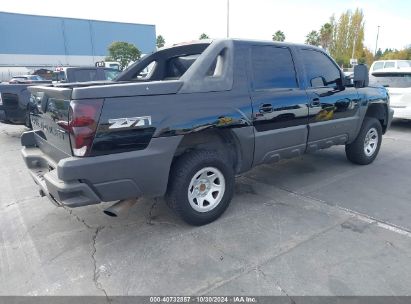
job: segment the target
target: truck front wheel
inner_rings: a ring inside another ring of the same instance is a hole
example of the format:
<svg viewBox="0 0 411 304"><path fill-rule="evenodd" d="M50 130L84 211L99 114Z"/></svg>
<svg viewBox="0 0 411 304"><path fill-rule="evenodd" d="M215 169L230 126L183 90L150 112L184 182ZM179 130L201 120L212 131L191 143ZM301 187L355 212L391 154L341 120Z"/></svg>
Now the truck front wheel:
<svg viewBox="0 0 411 304"><path fill-rule="evenodd" d="M206 151L200 150L187 153L178 158L172 165L168 189L166 196L167 204L186 222L192 225L203 225L212 222L222 215L227 208L233 196L234 182L234 172L232 167L225 157L214 151Z"/></svg>
<svg viewBox="0 0 411 304"><path fill-rule="evenodd" d="M369 117L365 117L363 124L359 133L355 141L350 144L347 144L345 149L347 158L352 162L357 164L364 165L369 164L374 161L379 151L382 139L382 128L380 122L375 118Z"/></svg>

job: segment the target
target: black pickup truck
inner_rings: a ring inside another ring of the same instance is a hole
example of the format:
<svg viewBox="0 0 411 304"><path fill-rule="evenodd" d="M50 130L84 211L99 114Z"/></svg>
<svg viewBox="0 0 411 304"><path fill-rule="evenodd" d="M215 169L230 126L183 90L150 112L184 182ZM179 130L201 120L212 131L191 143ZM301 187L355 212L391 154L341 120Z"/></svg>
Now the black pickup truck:
<svg viewBox="0 0 411 304"><path fill-rule="evenodd" d="M390 125L393 113L389 105L389 95L384 87L369 87L367 68L361 65L356 67L353 84L346 80L338 65L321 49L307 45L227 39L186 44L160 50L144 58L119 75L115 82L74 84L29 88L38 105L32 115L33 131L22 134L23 157L31 175L40 187L40 193L49 197L55 204L70 207L78 207L108 201L120 201L105 211L113 216L131 205L131 200L141 196L156 197L165 196L168 205L190 224L201 225L213 221L223 213L232 199L235 176L263 163L273 162L336 145L345 145L347 158L352 162L363 165L371 163L377 156L384 133Z"/></svg>

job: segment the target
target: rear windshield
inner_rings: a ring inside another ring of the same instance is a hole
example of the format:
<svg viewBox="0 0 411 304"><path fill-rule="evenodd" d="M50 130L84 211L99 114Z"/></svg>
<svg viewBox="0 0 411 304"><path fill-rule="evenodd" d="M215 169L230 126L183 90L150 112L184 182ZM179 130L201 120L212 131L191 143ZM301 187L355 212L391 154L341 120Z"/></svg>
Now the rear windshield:
<svg viewBox="0 0 411 304"><path fill-rule="evenodd" d="M402 88L406 88L411 87L411 72L407 73L385 73L379 72L381 73L375 73L371 74L370 80L370 84L375 85L381 85L387 87Z"/></svg>
<svg viewBox="0 0 411 304"><path fill-rule="evenodd" d="M85 82L98 80L97 77L97 70L93 69L88 70L84 69L79 69L81 70L74 70L73 76L74 76L73 82Z"/></svg>
<svg viewBox="0 0 411 304"><path fill-rule="evenodd" d="M181 45L159 51L145 57L144 57L126 70L119 76L117 80L122 81L159 81L180 79L190 68L193 64L210 44L211 43L199 43L195 44Z"/></svg>

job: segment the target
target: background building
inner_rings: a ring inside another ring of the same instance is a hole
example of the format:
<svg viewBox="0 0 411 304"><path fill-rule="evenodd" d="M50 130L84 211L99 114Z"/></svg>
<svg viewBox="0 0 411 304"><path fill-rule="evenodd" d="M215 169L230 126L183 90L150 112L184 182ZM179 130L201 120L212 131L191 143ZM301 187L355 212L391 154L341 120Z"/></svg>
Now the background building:
<svg viewBox="0 0 411 304"><path fill-rule="evenodd" d="M113 41L123 41L131 43L138 47L142 53L149 53L155 50L156 34L154 25L124 23L57 17L39 16L20 14L0 12L0 76L3 80L11 75L4 74L20 74L24 71L34 70L39 68L61 66L77 66L94 65L96 61L104 60L107 55L107 48Z"/></svg>

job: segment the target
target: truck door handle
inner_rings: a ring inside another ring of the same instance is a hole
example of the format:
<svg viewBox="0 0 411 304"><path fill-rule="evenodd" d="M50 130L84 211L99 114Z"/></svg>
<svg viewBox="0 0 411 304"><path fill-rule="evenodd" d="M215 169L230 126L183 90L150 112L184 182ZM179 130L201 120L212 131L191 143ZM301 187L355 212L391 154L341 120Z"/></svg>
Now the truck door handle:
<svg viewBox="0 0 411 304"><path fill-rule="evenodd" d="M311 101L311 105L314 106L319 106L321 105L320 100L319 98L313 98Z"/></svg>
<svg viewBox="0 0 411 304"><path fill-rule="evenodd" d="M259 109L259 112L262 113L269 113L273 112L273 106L270 104L262 104Z"/></svg>

